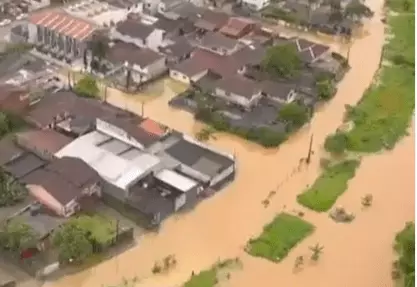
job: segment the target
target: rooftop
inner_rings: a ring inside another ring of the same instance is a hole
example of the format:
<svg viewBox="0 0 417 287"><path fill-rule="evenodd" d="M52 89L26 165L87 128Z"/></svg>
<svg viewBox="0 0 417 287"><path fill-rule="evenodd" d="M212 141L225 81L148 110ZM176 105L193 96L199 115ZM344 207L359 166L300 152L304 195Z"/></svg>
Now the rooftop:
<svg viewBox="0 0 417 287"><path fill-rule="evenodd" d="M143 40L147 38L155 29L154 27L147 25L144 24L139 21L132 19L128 19L124 21L117 24L116 29L120 34L127 35L131 37L141 39Z"/></svg>
<svg viewBox="0 0 417 287"><path fill-rule="evenodd" d="M216 86L220 89L224 90L224 91L248 98L250 99L254 94L261 92L261 88L258 82L252 80L243 76L236 75L231 77L223 78L216 82Z"/></svg>
<svg viewBox="0 0 417 287"><path fill-rule="evenodd" d="M25 151L16 145L12 139L12 138L7 137L0 140L0 166L4 166L7 163L13 159L22 155Z"/></svg>
<svg viewBox="0 0 417 287"><path fill-rule="evenodd" d="M19 179L40 168L44 166L45 165L45 161L33 154L28 152L23 153L23 154L9 162L5 164L4 169L17 179Z"/></svg>
<svg viewBox="0 0 417 287"><path fill-rule="evenodd" d="M164 56L149 49L142 49L133 44L121 42L117 42L112 46L111 46L108 52L107 59L111 62L120 63L124 63L126 62L130 64L135 64L141 67L145 67L148 65L153 63L158 60L163 58Z"/></svg>
<svg viewBox="0 0 417 287"><path fill-rule="evenodd" d="M197 182L174 171L167 169L163 169L155 174L155 178L166 184L175 188L183 192L186 192L197 186L198 184Z"/></svg>
<svg viewBox="0 0 417 287"><path fill-rule="evenodd" d="M246 18L236 17L232 17L228 20L227 24L223 26L220 30L220 32L228 36L236 37L239 35L246 29L251 25L255 23L253 20Z"/></svg>
<svg viewBox="0 0 417 287"><path fill-rule="evenodd" d="M176 39L174 43L165 47L161 48L161 52L167 55L175 57L181 57L192 52L194 48L185 37L181 37L181 38Z"/></svg>
<svg viewBox="0 0 417 287"><path fill-rule="evenodd" d="M209 31L214 31L221 28L222 27L228 22L229 17L226 13L214 11L205 8L204 12L201 13L201 17L195 22L195 26L198 28Z"/></svg>
<svg viewBox="0 0 417 287"><path fill-rule="evenodd" d="M67 13L62 10L56 9L48 9L33 13L29 18L29 22L33 24L41 26L52 30L56 32L64 35L81 41L87 39L98 27L94 24L71 15Z"/></svg>
<svg viewBox="0 0 417 287"><path fill-rule="evenodd" d="M208 32L201 40L201 45L208 48L212 49L213 48L222 49L226 49L228 50L233 49L238 45L238 41L227 37L220 33L216 33Z"/></svg>
<svg viewBox="0 0 417 287"><path fill-rule="evenodd" d="M64 135L53 130L47 129L49 130L31 130L20 132L16 134L17 140L19 144L23 144L27 148L33 147L39 151L46 151L53 154L72 141L72 139Z"/></svg>

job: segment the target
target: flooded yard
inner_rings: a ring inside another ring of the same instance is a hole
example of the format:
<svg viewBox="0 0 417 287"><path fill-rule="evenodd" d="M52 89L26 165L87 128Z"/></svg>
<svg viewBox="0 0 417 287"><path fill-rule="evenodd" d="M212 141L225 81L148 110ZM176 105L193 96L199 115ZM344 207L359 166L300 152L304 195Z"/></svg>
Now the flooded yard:
<svg viewBox="0 0 417 287"><path fill-rule="evenodd" d="M242 270L234 271L229 282L222 282L222 286L241 287L253 287L263 282L264 286L284 286L299 287L303 286L328 287L333 286L386 287L393 286L390 275L393 257L392 244L395 232L401 229L406 221L414 219L414 156L414 125L407 137L393 150L379 155L369 156L364 159L348 189L337 202L356 214L355 221L347 225L334 223L325 213L315 213L301 208L296 202L296 196L315 180L320 172L320 154L325 137L337 129L342 122L346 104L353 105L360 100L378 68L384 37L384 27L380 20L383 0L369 0L369 5L375 12L375 17L368 25L369 34L355 42L351 47L350 60L351 69L340 84L337 95L316 114L310 125L306 126L277 149L266 150L256 145L226 134L216 134L216 139L211 139L210 143L218 148L234 153L237 158L238 169L235 181L212 198L200 204L192 212L166 220L158 234L145 234L138 246L85 271L45 284L52 287L97 287L119 283L124 278L139 277L138 287L179 286L189 278L192 272L210 268L218 259L234 258L239 257L242 263ZM300 210L305 212L304 219L316 226L315 232L289 253L288 258L277 264L247 255L243 250L248 239L256 237L278 212ZM141 95L126 95L113 89L108 88L107 101L115 105L149 117L181 132L192 134L201 127L201 123L195 123L192 114L170 108L167 103L179 92L186 89L166 78L163 82L163 94L156 97ZM317 264L306 264L300 272L293 273L294 258L309 252L308 247L317 243L324 245L324 253ZM167 274L154 275L151 271L154 261L174 253L177 260L176 268ZM309 167L296 171L301 158L307 155L311 134L314 134L312 162ZM369 210L361 210L361 198L369 192L374 195L374 204ZM271 191L277 191L267 209L261 204Z"/></svg>

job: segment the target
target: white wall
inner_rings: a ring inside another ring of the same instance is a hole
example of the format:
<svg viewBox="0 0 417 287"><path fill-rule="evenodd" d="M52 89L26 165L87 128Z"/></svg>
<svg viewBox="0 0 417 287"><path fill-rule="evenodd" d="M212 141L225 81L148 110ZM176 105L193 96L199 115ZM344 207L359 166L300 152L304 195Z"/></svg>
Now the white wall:
<svg viewBox="0 0 417 287"><path fill-rule="evenodd" d="M250 99L233 93L228 94L223 90L219 88L215 88L215 92L213 95L224 99L229 102L236 104L248 109L257 104L257 103L260 99L262 97L261 92L259 92L253 95Z"/></svg>
<svg viewBox="0 0 417 287"><path fill-rule="evenodd" d="M296 99L297 95L297 93L293 90L291 90L288 94L285 99L283 99L275 97L268 96L268 98L278 103L285 104L291 103L292 102Z"/></svg>
<svg viewBox="0 0 417 287"><path fill-rule="evenodd" d="M28 42L31 43L36 43L37 41L37 26L31 23L28 23Z"/></svg>
<svg viewBox="0 0 417 287"><path fill-rule="evenodd" d="M234 160L234 156L231 154L215 149L210 146L203 143L195 139L188 135L184 134L183 137L183 139L193 144L201 147L211 151L213 152L229 158L233 160Z"/></svg>
<svg viewBox="0 0 417 287"><path fill-rule="evenodd" d="M190 84L190 78L187 76L183 74L178 71L171 69L170 68L169 74L172 79L179 81L186 84Z"/></svg>
<svg viewBox="0 0 417 287"><path fill-rule="evenodd" d="M181 207L185 205L186 201L186 195L187 194L183 193L182 194L178 196L175 200L175 211L178 211Z"/></svg>
<svg viewBox="0 0 417 287"><path fill-rule="evenodd" d="M110 36L111 39L117 39L126 43L130 43L142 48L147 47L155 51L159 51L159 47L162 46L164 41L163 38L164 31L159 29L155 29L147 38L145 42L141 39L135 38L133 38L127 35L124 35L120 33L115 29L117 28L112 28Z"/></svg>
<svg viewBox="0 0 417 287"><path fill-rule="evenodd" d="M100 119L96 119L96 129L99 131L119 140L136 147L142 150L144 149L144 146L131 137L128 133L123 130Z"/></svg>
<svg viewBox="0 0 417 287"><path fill-rule="evenodd" d="M270 1L268 0L242 0L243 5L248 6L250 9L258 11L264 8L270 4Z"/></svg>
<svg viewBox="0 0 417 287"><path fill-rule="evenodd" d="M226 178L234 172L235 167L234 163L233 165L229 167L223 171L219 174L214 177L210 182L210 186L213 186Z"/></svg>

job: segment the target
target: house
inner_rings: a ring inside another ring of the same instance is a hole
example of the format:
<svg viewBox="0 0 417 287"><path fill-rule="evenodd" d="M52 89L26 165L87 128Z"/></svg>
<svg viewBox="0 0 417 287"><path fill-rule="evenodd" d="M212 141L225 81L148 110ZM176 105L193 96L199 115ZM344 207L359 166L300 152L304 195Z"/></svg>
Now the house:
<svg viewBox="0 0 417 287"><path fill-rule="evenodd" d="M229 15L225 13L217 11L213 11L208 9L206 9L200 14L199 15L198 20L195 21L195 27L201 31L202 32L215 32L222 28L225 24L226 25L229 19Z"/></svg>
<svg viewBox="0 0 417 287"><path fill-rule="evenodd" d="M192 1L184 1L176 5L172 5L169 9L165 8L163 13L159 14L169 19L177 20L178 19L186 19L195 22L203 12L204 8L196 6ZM158 3L159 6L158 0L156 1L151 1L154 2L150 5L152 6L157 3ZM146 0L149 1L151 0Z"/></svg>
<svg viewBox="0 0 417 287"><path fill-rule="evenodd" d="M242 6L254 11L259 11L263 9L269 5L271 1L267 0L242 0Z"/></svg>
<svg viewBox="0 0 417 287"><path fill-rule="evenodd" d="M56 56L70 60L79 58L83 55L84 51L87 47L87 43L93 34L100 29L100 27L86 20L73 16L62 10L58 9L46 9L30 15L28 26L28 42L34 44L42 51L44 51Z"/></svg>
<svg viewBox="0 0 417 287"><path fill-rule="evenodd" d="M25 183L27 188L33 197L43 205L47 207L58 215L64 217L68 217L80 210L80 204L79 202L82 197L96 195L100 197L101 193L100 178L96 172L80 159L67 157L54 160L43 168L34 171L21 178L21 181Z"/></svg>
<svg viewBox="0 0 417 287"><path fill-rule="evenodd" d="M220 30L221 33L231 38L238 39L244 37L255 29L255 22L252 20L247 18L237 17L231 17L228 21L226 25L223 26Z"/></svg>
<svg viewBox="0 0 417 287"><path fill-rule="evenodd" d="M191 54L194 50L194 48L185 37L181 37L177 39L176 39L174 43L170 45L160 48L160 52L167 56L167 63L171 64L169 65L177 64L191 57Z"/></svg>
<svg viewBox="0 0 417 287"><path fill-rule="evenodd" d="M110 73L122 68L126 74L129 69L131 72L131 79L133 83L139 84L147 82L161 75L167 71L166 62L166 57L162 54L154 51L148 48L139 48L133 44L117 42L110 46L107 57L107 60L111 65Z"/></svg>
<svg viewBox="0 0 417 287"><path fill-rule="evenodd" d="M216 82L216 86L214 90L213 96L218 97L228 102L236 105L248 110L257 105L257 104L262 97L262 90L259 84L252 80L239 75L235 75L230 77L224 78Z"/></svg>
<svg viewBox="0 0 417 287"><path fill-rule="evenodd" d="M205 49L217 54L224 56L228 56L232 54L238 50L241 45L237 40L227 37L220 33L207 32L200 41L200 48Z"/></svg>
<svg viewBox="0 0 417 287"><path fill-rule="evenodd" d="M157 8L157 13L163 14L170 11L173 8L184 2L180 0L162 0L158 3Z"/></svg>
<svg viewBox="0 0 417 287"><path fill-rule="evenodd" d="M50 129L45 130L32 130L24 131L16 133L16 141L19 146L27 150L32 152L41 158L49 161L55 159L54 154L63 147L71 142L73 138L70 138L62 134Z"/></svg>
<svg viewBox="0 0 417 287"><path fill-rule="evenodd" d="M192 54L190 58L173 66L170 70L170 77L174 79L182 82L188 84L192 82L196 82L206 74L209 70L223 77L226 77L237 73L241 65L241 64L234 60L233 57L228 56L224 56L211 52L207 50L200 49L196 49Z"/></svg>
<svg viewBox="0 0 417 287"><path fill-rule="evenodd" d="M266 97L271 100L280 104L287 104L292 102L296 99L297 95L295 85L291 83L280 82L267 80L261 83L262 95Z"/></svg>
<svg viewBox="0 0 417 287"><path fill-rule="evenodd" d="M237 64L239 66L238 73L243 74L245 74L246 70L253 67L256 68L260 67L261 64L266 55L267 50L265 47L258 45L259 46L251 45L249 46L245 46L240 49L230 56Z"/></svg>
<svg viewBox="0 0 417 287"><path fill-rule="evenodd" d="M114 40L119 40L124 42L133 44L141 48L148 48L155 51L158 51L159 47L163 45L165 35L165 31L154 27L153 26L144 24L138 20L132 19L128 19L124 21L119 23L113 28L111 30L110 38Z"/></svg>
<svg viewBox="0 0 417 287"><path fill-rule="evenodd" d="M329 54L330 50L331 49L327 46L319 44L303 39L299 38L296 38L292 40L294 42L300 58L305 64L311 64Z"/></svg>
<svg viewBox="0 0 417 287"><path fill-rule="evenodd" d="M165 31L165 37L166 39L175 41L175 38L184 36L193 33L196 29L192 20L179 18L180 19L170 19L165 17L161 15L157 15L155 18L158 20L153 23L154 27Z"/></svg>

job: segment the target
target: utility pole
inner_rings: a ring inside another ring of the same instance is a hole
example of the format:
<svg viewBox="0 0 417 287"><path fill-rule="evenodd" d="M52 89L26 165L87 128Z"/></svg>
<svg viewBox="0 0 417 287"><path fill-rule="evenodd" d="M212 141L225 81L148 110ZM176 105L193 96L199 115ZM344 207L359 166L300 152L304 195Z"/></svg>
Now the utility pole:
<svg viewBox="0 0 417 287"><path fill-rule="evenodd" d="M145 102L141 101L141 116L144 117L144 103Z"/></svg>
<svg viewBox="0 0 417 287"><path fill-rule="evenodd" d="M107 89L108 87L105 83L104 86L105 84L104 89L104 98L103 99L105 103L107 100Z"/></svg>
<svg viewBox="0 0 417 287"><path fill-rule="evenodd" d="M312 149L313 139L313 135L312 133L310 140L308 154L306 159L306 163L309 164L311 160Z"/></svg>

